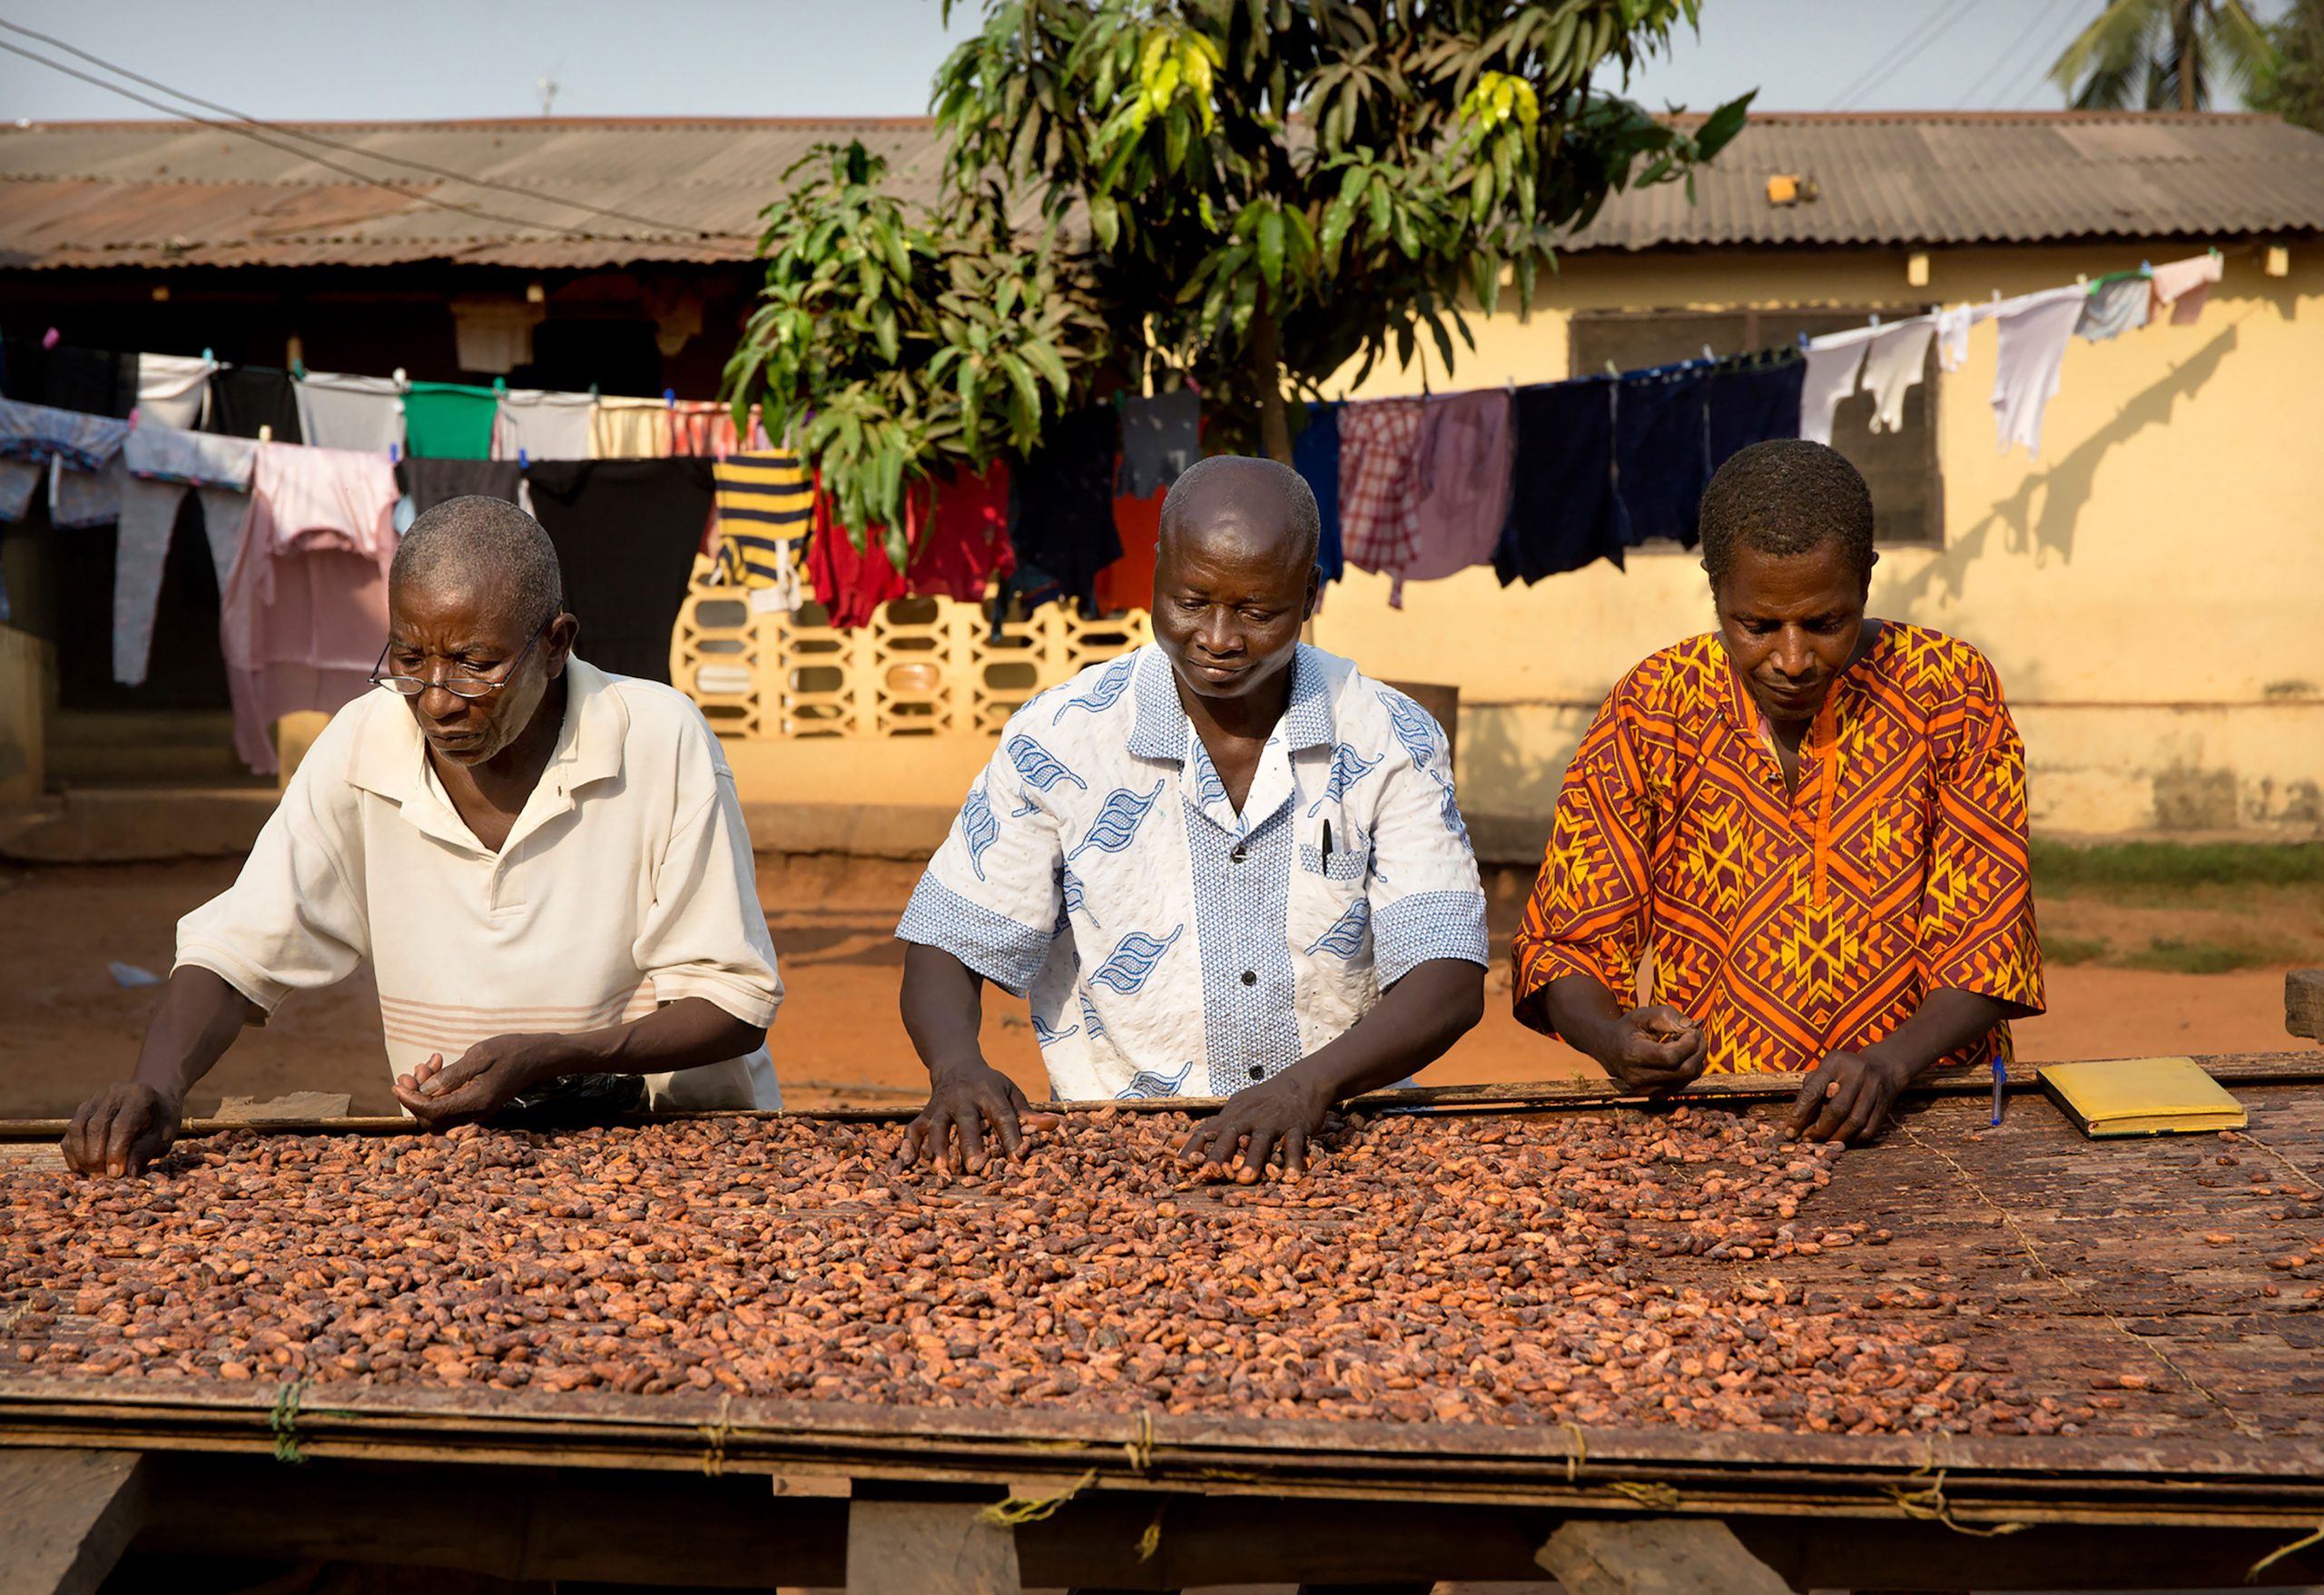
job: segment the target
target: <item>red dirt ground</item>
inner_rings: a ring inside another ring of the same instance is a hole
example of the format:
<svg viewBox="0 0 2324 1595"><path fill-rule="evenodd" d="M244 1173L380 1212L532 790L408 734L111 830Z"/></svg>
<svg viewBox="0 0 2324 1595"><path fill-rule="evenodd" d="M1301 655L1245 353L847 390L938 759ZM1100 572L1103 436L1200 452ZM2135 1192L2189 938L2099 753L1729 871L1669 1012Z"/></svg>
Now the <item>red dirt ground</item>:
<svg viewBox="0 0 2324 1595"><path fill-rule="evenodd" d="M113 960L166 973L177 917L231 883L235 864L223 861L0 871L0 1117L64 1116L99 1085L130 1071L155 989L119 988L106 970ZM925 1086L896 1012L901 952L891 935L918 869L874 861L762 859L760 884L789 993L771 1040L789 1106L903 1100ZM2019 1029L2020 1054L2034 1059L2282 1049L2281 970L2269 969L2201 977L2086 966L2050 970L2051 1013ZM292 999L268 1028L247 1034L193 1097L196 1109L208 1112L222 1095L272 1096L298 1088L349 1092L356 1112L393 1112L373 990L361 973L335 989ZM1535 1079L1598 1072L1578 1054L1518 1027L1497 992L1483 1024L1423 1077L1428 1084ZM1020 1004L991 993L985 1025L988 1056L1037 1097L1046 1095L1035 1046ZM1514 884L1500 882L1493 909L1499 950L1519 906Z"/></svg>

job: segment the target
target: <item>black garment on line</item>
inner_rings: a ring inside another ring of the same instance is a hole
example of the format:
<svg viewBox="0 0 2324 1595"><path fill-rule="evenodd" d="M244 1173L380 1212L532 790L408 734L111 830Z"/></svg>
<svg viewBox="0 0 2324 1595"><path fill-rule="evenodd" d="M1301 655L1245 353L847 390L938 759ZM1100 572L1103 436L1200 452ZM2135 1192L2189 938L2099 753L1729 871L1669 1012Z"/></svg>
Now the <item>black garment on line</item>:
<svg viewBox="0 0 2324 1595"><path fill-rule="evenodd" d="M1010 537L1020 565L1033 565L1055 578L1064 596L1078 598L1085 615L1096 615L1095 579L1098 572L1123 556L1113 514L1113 468L1119 427L1110 406L1095 406L1063 416L1011 478L1016 514Z"/></svg>
<svg viewBox="0 0 2324 1595"><path fill-rule="evenodd" d="M398 486L412 499L414 514L423 514L448 499L467 496L488 497L517 504L523 475L517 461L505 461L406 458L396 464Z"/></svg>
<svg viewBox="0 0 2324 1595"><path fill-rule="evenodd" d="M1602 557L1622 567L1625 555L1616 525L1611 478L1614 382L1607 377L1518 388L1512 401L1514 432L1510 508L1493 565L1503 586L1521 577L1529 586L1551 576L1581 568Z"/></svg>
<svg viewBox="0 0 2324 1595"><path fill-rule="evenodd" d="M89 414L124 419L136 404L138 356L60 345L44 349L36 339L9 340L5 359L6 398Z"/></svg>
<svg viewBox="0 0 2324 1595"><path fill-rule="evenodd" d="M1166 490L1179 476L1199 459L1199 398L1191 389L1148 398L1128 398L1122 401L1120 422L1121 441L1120 491L1126 496L1143 498Z"/></svg>
<svg viewBox="0 0 2324 1595"><path fill-rule="evenodd" d="M1762 441L1798 438L1800 400L1807 369L1805 359L1793 350L1774 363L1716 369L1709 381L1707 402L1708 468L1713 472L1738 450Z"/></svg>
<svg viewBox="0 0 2324 1595"><path fill-rule="evenodd" d="M1706 405L1711 368L1707 361L1684 367L1624 375L1619 382L1614 418L1615 507L1622 544L1632 548L1651 539L1672 538L1691 548L1697 542L1700 496L1708 483Z"/></svg>
<svg viewBox="0 0 2324 1595"><path fill-rule="evenodd" d="M556 544L561 565L567 608L581 623L576 652L593 664L615 674L668 683L673 634L714 498L713 459L704 458L534 462L526 472L537 517Z"/></svg>
<svg viewBox="0 0 2324 1595"><path fill-rule="evenodd" d="M205 429L214 434L257 438L261 426L271 428L272 441L295 444L304 443L290 373L278 369L230 365L212 373L209 409Z"/></svg>

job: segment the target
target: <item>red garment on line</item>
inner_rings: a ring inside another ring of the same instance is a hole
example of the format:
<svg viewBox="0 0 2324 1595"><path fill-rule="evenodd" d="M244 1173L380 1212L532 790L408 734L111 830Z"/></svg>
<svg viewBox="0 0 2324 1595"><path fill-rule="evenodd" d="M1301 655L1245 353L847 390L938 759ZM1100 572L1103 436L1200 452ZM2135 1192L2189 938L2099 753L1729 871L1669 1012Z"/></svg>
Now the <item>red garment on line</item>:
<svg viewBox="0 0 2324 1595"><path fill-rule="evenodd" d="M1124 555L1099 572L1096 579L1096 594L1100 609L1108 614L1124 609L1147 609L1151 606L1162 506L1166 493L1157 493L1147 497L1117 497L1113 501L1113 517Z"/></svg>
<svg viewBox="0 0 2324 1595"><path fill-rule="evenodd" d="M869 527L860 554L819 487L806 568L816 599L828 608L831 625L846 630L869 624L881 605L906 596L946 596L961 602L982 603L990 579L1013 575L1017 562L1006 532L1009 482L1006 468L997 465L981 477L962 476L941 486L931 513L929 489L916 486L907 496L908 568L899 573L885 553L886 527Z"/></svg>

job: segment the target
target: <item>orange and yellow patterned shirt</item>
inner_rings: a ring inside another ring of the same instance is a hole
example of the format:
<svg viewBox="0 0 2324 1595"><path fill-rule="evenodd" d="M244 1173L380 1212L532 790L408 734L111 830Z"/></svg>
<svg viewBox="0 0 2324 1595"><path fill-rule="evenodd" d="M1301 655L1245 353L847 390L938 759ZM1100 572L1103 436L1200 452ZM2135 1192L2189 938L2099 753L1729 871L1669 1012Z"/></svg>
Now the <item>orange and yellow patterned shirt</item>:
<svg viewBox="0 0 2324 1595"><path fill-rule="evenodd" d="M1757 704L1714 634L1653 655L1620 681L1583 739L1563 779L1551 844L1513 947L1515 1010L1522 1022L1549 1031L1539 992L1565 975L1591 975L1629 1002L1642 958L1651 950L1656 996L1707 1027L1710 1073L1797 1071L1891 1034L1934 989L1962 988L2038 1012L2044 1004L2029 875L2024 748L1989 663L1970 645L1931 630L1886 623L1869 652L1840 675L1800 749L1796 791L1787 791ZM1983 1064L2010 1055L2006 1023L1942 1064Z"/></svg>

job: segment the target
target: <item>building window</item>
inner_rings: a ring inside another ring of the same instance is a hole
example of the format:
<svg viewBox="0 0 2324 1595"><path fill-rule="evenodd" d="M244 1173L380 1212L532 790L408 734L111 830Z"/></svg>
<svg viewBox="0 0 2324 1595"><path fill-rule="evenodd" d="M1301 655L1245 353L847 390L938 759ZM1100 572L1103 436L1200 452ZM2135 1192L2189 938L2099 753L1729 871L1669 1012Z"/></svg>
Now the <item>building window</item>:
<svg viewBox="0 0 2324 1595"><path fill-rule="evenodd" d="M1817 309L1702 312L1688 310L1577 311L1570 323L1571 375L1635 369L1711 355L1728 356L1794 343L1798 338L1863 326L1874 310ZM1860 392L1843 401L1835 415L1832 445L1858 468L1869 486L1876 509L1876 541L1882 546L1942 546L1942 497L1935 422L1938 374L1932 343L1921 381L1907 390L1900 429L1886 434L1871 430L1872 399Z"/></svg>

